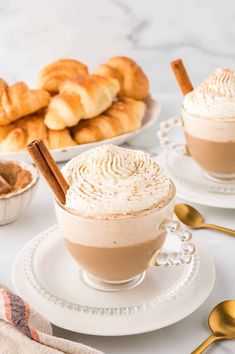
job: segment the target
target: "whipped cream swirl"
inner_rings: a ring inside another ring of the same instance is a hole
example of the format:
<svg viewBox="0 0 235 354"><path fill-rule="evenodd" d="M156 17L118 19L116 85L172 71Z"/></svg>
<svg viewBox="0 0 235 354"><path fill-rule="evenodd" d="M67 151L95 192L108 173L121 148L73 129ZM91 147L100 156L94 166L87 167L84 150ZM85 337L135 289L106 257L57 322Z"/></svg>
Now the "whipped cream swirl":
<svg viewBox="0 0 235 354"><path fill-rule="evenodd" d="M204 117L214 117L224 119L231 118L235 118L235 72L227 68L219 68L205 81L191 92L186 95L183 102L184 109L190 113L194 115L198 115Z"/></svg>
<svg viewBox="0 0 235 354"><path fill-rule="evenodd" d="M147 154L141 151L131 150L116 146L110 145L105 145L90 150L79 155L71 160L63 167L62 172L68 182L69 186L66 197L66 207L81 215L100 218L123 214L125 215L137 213L153 207L162 207L171 199L173 191L172 183L169 178L164 175L159 165Z"/></svg>

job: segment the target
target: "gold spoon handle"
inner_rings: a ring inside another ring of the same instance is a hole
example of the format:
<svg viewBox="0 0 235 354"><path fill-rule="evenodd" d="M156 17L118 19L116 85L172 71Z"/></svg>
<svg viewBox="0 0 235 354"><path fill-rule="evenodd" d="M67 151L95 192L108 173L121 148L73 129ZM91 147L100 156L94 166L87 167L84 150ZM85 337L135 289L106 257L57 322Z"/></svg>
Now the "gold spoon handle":
<svg viewBox="0 0 235 354"><path fill-rule="evenodd" d="M190 354L200 354L204 352L204 350L208 348L212 343L218 339L218 338L212 335L211 335Z"/></svg>
<svg viewBox="0 0 235 354"><path fill-rule="evenodd" d="M215 230L220 231L232 236L235 236L235 230L232 230L227 228L212 224L208 224L207 223L203 224L204 227Z"/></svg>

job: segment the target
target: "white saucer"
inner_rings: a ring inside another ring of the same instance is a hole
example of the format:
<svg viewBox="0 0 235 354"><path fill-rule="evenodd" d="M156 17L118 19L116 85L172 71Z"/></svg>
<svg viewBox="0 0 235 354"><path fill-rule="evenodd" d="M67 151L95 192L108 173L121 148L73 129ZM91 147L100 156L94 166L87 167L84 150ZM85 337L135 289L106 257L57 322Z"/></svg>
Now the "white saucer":
<svg viewBox="0 0 235 354"><path fill-rule="evenodd" d="M207 250L202 246L197 245L197 250L192 259L191 263L183 266L169 268L163 267L152 268L147 271L144 279L139 285L132 289L113 293L96 290L85 284L80 277L81 270L68 253L57 226L54 226L33 238L25 247L18 256L13 267L12 273L13 283L17 292L52 323L60 327L77 332L95 335L116 336L136 334L155 330L172 324L186 317L198 308L206 299L212 290L215 279L215 269L213 261Z"/></svg>
<svg viewBox="0 0 235 354"><path fill-rule="evenodd" d="M227 181L223 181L223 182L210 179L206 176L198 165L194 162L192 158L182 155L173 150L168 150L156 158L166 172L172 179L176 186L176 192L177 196L188 201L193 202L207 206L223 208L235 208L235 182Z"/></svg>

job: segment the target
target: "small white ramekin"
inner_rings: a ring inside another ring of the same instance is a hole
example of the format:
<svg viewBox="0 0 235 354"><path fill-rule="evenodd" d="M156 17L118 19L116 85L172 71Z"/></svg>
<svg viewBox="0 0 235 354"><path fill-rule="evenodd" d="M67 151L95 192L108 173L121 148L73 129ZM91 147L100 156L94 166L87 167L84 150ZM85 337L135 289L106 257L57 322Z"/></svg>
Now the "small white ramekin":
<svg viewBox="0 0 235 354"><path fill-rule="evenodd" d="M14 161L24 169L29 171L32 176L32 181L26 186L17 192L15 193L10 193L6 195L0 197L0 225L3 225L14 222L22 216L31 203L36 191L38 179L38 173L35 167L29 163L23 162Z"/></svg>

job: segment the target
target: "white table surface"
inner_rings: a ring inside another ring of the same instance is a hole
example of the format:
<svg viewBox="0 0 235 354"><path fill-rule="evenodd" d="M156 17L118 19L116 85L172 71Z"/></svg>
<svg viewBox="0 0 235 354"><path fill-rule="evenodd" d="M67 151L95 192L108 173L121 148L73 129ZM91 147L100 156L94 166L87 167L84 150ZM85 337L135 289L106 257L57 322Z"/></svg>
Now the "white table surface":
<svg viewBox="0 0 235 354"><path fill-rule="evenodd" d="M234 277L235 255L235 239L217 232L207 231L194 231L194 237L202 242L209 247L216 263L216 269L217 273L216 282L213 292L204 304L194 313L187 318L174 325L164 329L150 333L139 335L123 337L100 337L83 335L74 333L55 327L54 328L54 334L58 336L73 340L79 341L85 344L90 345L111 354L131 353L140 354L144 353L149 354L161 353L162 354L187 354L209 335L209 331L207 325L207 316L212 308L222 300L235 298L235 281ZM0 227L0 282L13 289L11 279L11 268L17 254L23 246L39 232L52 225L56 222L51 195L45 182L41 179L39 185L38 191L30 209L23 218L12 224ZM235 228L235 223L234 218L235 214L234 210L219 209L197 206L205 216L206 220L228 227ZM235 341L226 342L215 344L209 353L220 354L225 353L227 354L235 352Z"/></svg>
<svg viewBox="0 0 235 354"><path fill-rule="evenodd" d="M210 311L217 303L227 299L235 299L235 278L234 274L235 260L235 239L217 232L201 230L193 233L194 237L205 244L210 249L216 264L216 282L213 291L205 303L194 313L187 318L167 328L150 333L132 336L116 337L103 337L83 335L67 331L57 327L53 328L56 336L80 342L97 348L109 354L144 354L188 354L209 335L209 330L207 324L207 318ZM44 180L40 177L39 187L31 206L23 218L12 224L4 226L0 226L0 282L14 290L11 279L11 269L16 256L23 246L38 233L56 223L51 194ZM202 213L208 222L215 223L226 227L235 228L235 210L211 208L195 205ZM163 107L160 117L161 120L172 115L176 114L180 100L180 96L157 96ZM156 127L147 132L135 142L140 146L159 153L161 150L156 140L157 121ZM213 348L208 350L208 354L235 354L235 341L231 341L213 345ZM181 201L177 198L177 202Z"/></svg>

